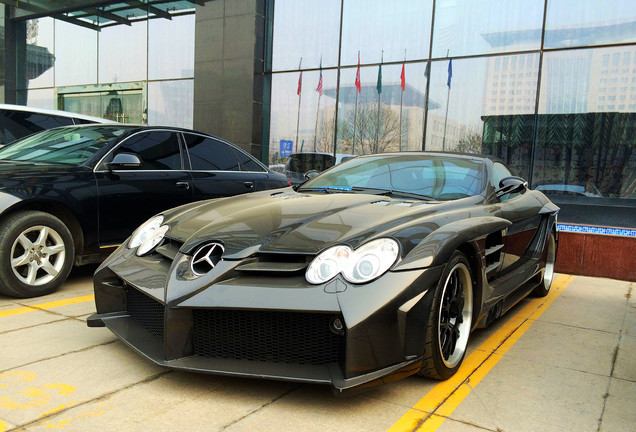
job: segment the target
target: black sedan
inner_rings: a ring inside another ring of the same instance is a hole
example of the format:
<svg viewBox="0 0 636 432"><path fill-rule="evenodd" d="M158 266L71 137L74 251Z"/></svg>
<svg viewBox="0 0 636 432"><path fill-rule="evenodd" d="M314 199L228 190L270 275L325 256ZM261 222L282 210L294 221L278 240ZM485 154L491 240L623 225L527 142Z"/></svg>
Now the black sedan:
<svg viewBox="0 0 636 432"><path fill-rule="evenodd" d="M199 372L330 384L338 392L357 390L415 373L442 380L454 375L463 360L471 330L488 325L529 293L544 297L550 289L556 253L556 215L559 209L540 192L529 190L524 179L512 176L503 164L484 157L443 153L399 153L359 157L334 167L299 187L184 205L152 217L97 269L94 282L97 313L88 318L88 326L105 326L140 353L160 365Z"/></svg>
<svg viewBox="0 0 636 432"><path fill-rule="evenodd" d="M17 297L33 297L54 291L67 277L73 264L79 265L102 260L129 236L145 219L165 209L203 199L221 197L288 186L289 182L284 175L270 171L254 158L237 147L217 137L182 129L114 124L104 125L71 126L47 130L17 141L0 149L0 293Z"/></svg>

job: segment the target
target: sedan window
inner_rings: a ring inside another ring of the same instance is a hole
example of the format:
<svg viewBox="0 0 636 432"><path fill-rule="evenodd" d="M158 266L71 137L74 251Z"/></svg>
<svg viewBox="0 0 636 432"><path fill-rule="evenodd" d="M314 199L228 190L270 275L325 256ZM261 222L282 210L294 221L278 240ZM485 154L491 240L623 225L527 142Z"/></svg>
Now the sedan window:
<svg viewBox="0 0 636 432"><path fill-rule="evenodd" d="M226 144L212 138L199 135L188 134L184 134L192 166L192 170L207 171L240 171L239 162L231 148Z"/></svg>
<svg viewBox="0 0 636 432"><path fill-rule="evenodd" d="M141 159L142 165L141 170L182 170L182 165L178 139L176 134L168 131L155 131L136 134L128 139L117 149L116 153L128 152L136 154Z"/></svg>

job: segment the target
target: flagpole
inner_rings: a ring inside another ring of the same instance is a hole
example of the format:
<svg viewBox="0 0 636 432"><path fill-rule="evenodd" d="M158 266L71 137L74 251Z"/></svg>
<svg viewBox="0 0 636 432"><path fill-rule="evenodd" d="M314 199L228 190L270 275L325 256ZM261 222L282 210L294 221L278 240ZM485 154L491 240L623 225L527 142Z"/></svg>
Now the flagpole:
<svg viewBox="0 0 636 432"><path fill-rule="evenodd" d="M360 51L358 51L358 67L356 77L356 83L355 81L356 88L355 92L356 96L354 116L354 121L353 140L352 149L351 153L355 155L356 134L357 124L358 101L359 93L358 87L359 83L360 63Z"/></svg>
<svg viewBox="0 0 636 432"><path fill-rule="evenodd" d="M402 88L401 96L400 111L399 122L400 144L400 151L403 151L402 138L402 118L403 102L403 98L405 87ZM404 62L403 65L401 80L401 84L405 83L405 79L404 70L405 64ZM404 61L405 63L406 58L406 50L405 48Z"/></svg>
<svg viewBox="0 0 636 432"><path fill-rule="evenodd" d="M380 117L381 95L381 66L383 62L383 49L382 51L381 62L379 66L378 81L377 87L378 93L377 119L376 128L376 136L374 153L377 153L379 149L379 139Z"/></svg>
<svg viewBox="0 0 636 432"><path fill-rule="evenodd" d="M300 58L299 67L300 75L299 79L298 92L299 99L298 97L297 123L297 127L295 145L296 150L295 151L297 154L298 150L299 128L300 106L301 108L302 86L302 73L301 68L302 62L302 58Z"/></svg>
<svg viewBox="0 0 636 432"><path fill-rule="evenodd" d="M314 146L313 151L316 152L317 150L317 130L318 126L319 112L320 102L322 94L319 94L317 109L316 116L315 130L314 141Z"/></svg>
<svg viewBox="0 0 636 432"><path fill-rule="evenodd" d="M321 56L320 65L320 72L319 81L316 90L319 94L318 102L317 106L316 115L315 131L314 138L314 152L316 152L317 148L317 133L319 113L320 102L322 95L323 86L322 67L322 58Z"/></svg>
<svg viewBox="0 0 636 432"><path fill-rule="evenodd" d="M443 142L443 146L442 151L445 151L446 132L447 126L447 122L449 106L450 88L449 86L447 94L447 101L444 126Z"/></svg>
<svg viewBox="0 0 636 432"><path fill-rule="evenodd" d="M449 60L448 72L447 85L448 89L447 94L447 100L445 118L444 126L443 141L442 151L445 151L446 134L447 128L447 123L449 107L450 95L451 86L452 72L452 60L453 59ZM447 58L449 54L449 50L447 50Z"/></svg>

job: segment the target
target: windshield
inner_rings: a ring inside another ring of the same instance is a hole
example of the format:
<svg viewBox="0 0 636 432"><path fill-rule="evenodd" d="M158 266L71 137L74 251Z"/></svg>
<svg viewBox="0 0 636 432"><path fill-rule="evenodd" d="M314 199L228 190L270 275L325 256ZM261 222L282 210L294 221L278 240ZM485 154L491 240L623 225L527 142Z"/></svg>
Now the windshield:
<svg viewBox="0 0 636 432"><path fill-rule="evenodd" d="M46 162L78 165L84 163L96 153L130 129L125 127L93 126L91 127L68 127L46 130L14 142L0 149L0 160L11 161Z"/></svg>
<svg viewBox="0 0 636 432"><path fill-rule="evenodd" d="M420 195L438 200L456 199L480 194L485 186L483 163L478 160L439 155L413 154L404 154L400 155L376 155L368 157L358 157L335 167L302 185L302 190L313 189L332 189L336 191L363 191L367 189L380 190Z"/></svg>

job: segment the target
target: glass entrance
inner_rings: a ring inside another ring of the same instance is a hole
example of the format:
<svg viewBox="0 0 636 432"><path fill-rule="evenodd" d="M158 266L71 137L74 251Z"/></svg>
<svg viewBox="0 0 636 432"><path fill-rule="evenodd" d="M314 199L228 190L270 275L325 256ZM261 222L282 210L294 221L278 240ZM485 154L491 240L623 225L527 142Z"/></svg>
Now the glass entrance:
<svg viewBox="0 0 636 432"><path fill-rule="evenodd" d="M146 88L144 83L123 84L114 85L80 86L58 89L58 108L62 110L95 116L123 123L147 124Z"/></svg>

